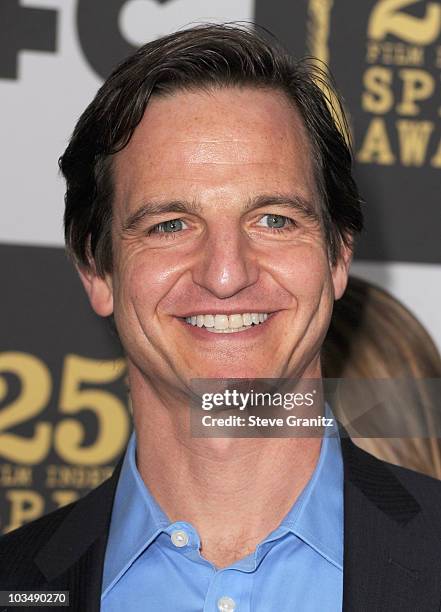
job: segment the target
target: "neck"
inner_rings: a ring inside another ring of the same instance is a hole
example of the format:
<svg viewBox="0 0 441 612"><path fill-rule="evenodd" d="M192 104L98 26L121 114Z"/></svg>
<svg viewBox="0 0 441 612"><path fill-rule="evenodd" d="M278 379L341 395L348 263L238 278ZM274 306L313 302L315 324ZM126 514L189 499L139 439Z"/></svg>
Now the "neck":
<svg viewBox="0 0 441 612"><path fill-rule="evenodd" d="M254 551L258 543L280 524L311 477L319 457L321 438L191 438L188 423L190 409L186 406L165 406L156 393L132 383L132 399L137 442L137 467L143 480L172 523L178 520L191 523L200 534L202 555L218 567L224 567Z"/></svg>

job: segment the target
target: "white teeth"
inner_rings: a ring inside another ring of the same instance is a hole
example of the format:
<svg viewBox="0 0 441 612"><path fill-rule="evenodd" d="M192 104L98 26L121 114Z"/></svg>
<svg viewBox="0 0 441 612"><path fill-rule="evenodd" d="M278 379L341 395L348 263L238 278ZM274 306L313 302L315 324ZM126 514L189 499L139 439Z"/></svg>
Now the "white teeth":
<svg viewBox="0 0 441 612"><path fill-rule="evenodd" d="M222 333L230 333L236 331L242 331L249 328L252 324L257 325L263 323L268 317L268 313L246 313L242 314L236 313L231 315L221 314L214 315L210 314L202 315L202 314L190 316L186 318L186 322L194 326L206 328L213 332Z"/></svg>
<svg viewBox="0 0 441 612"><path fill-rule="evenodd" d="M241 327L236 329L230 328L222 330L217 330L213 328L209 329L206 330L212 332L210 333L227 334L234 333L243 331L250 328L248 327L243 326Z"/></svg>
<svg viewBox="0 0 441 612"><path fill-rule="evenodd" d="M250 313L246 313L242 315L243 323L244 326L251 326L252 324L252 320L251 315Z"/></svg>
<svg viewBox="0 0 441 612"><path fill-rule="evenodd" d="M229 315L228 320L229 318L229 327L233 329L237 329L243 326L243 318L241 314L232 314L234 315Z"/></svg>
<svg viewBox="0 0 441 612"><path fill-rule="evenodd" d="M215 329L219 330L223 330L228 328L229 326L228 315L221 315L217 314L216 316L215 314L214 320L215 326L214 324Z"/></svg>
<svg viewBox="0 0 441 612"><path fill-rule="evenodd" d="M209 315L204 315L204 323L205 327L209 328L213 328L215 325L215 319L214 315L208 314Z"/></svg>

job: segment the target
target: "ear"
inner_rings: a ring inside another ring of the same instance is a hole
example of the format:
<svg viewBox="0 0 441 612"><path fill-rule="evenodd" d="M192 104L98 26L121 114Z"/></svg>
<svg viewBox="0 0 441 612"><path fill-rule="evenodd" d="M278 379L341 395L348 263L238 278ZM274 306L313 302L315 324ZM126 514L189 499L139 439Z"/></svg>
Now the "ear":
<svg viewBox="0 0 441 612"><path fill-rule="evenodd" d="M111 278L109 274L104 277L99 276L94 265L92 265L88 268L82 268L77 265L77 270L90 302L93 309L97 314L103 317L110 316L113 312L113 292Z"/></svg>
<svg viewBox="0 0 441 612"><path fill-rule="evenodd" d="M350 241L349 245L342 243L336 264L332 266L332 277L334 289L334 296L335 300L340 299L344 294L347 284L349 274L349 270L352 259L353 251L352 243Z"/></svg>

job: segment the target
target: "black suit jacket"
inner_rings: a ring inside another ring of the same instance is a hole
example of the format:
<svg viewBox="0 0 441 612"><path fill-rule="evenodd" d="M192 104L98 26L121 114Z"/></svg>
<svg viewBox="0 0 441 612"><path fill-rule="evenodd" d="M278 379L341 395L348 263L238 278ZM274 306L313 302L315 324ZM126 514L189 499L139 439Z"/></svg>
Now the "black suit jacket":
<svg viewBox="0 0 441 612"><path fill-rule="evenodd" d="M441 603L441 483L434 479L382 462L355 446L348 437L342 439L344 469L344 581L343 612L439 612ZM114 495L120 469L121 461L111 478L80 500L24 526L0 539L0 590L70 590L70 608L55 608L80 612L99 612L103 563ZM320 588L311 576L311 588ZM0 607L0 612L17 609ZM163 610L153 610L148 612L176 612ZM294 600L291 609L297 610Z"/></svg>

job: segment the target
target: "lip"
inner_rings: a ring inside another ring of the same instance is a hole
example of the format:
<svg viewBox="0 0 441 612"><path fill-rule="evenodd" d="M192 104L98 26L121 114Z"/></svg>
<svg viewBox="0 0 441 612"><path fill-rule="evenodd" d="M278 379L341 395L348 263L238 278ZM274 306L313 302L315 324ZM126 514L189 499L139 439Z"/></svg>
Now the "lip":
<svg viewBox="0 0 441 612"><path fill-rule="evenodd" d="M186 322L184 318L179 318L177 319L193 337L196 339L214 342L231 342L246 341L254 339L268 330L272 323L278 312L279 311L268 313L268 318L264 322L257 325L252 325L247 329L240 332L230 333L214 333L209 331L203 327L193 326ZM231 311L227 314L234 314ZM215 313L218 314L226 314L228 313Z"/></svg>

